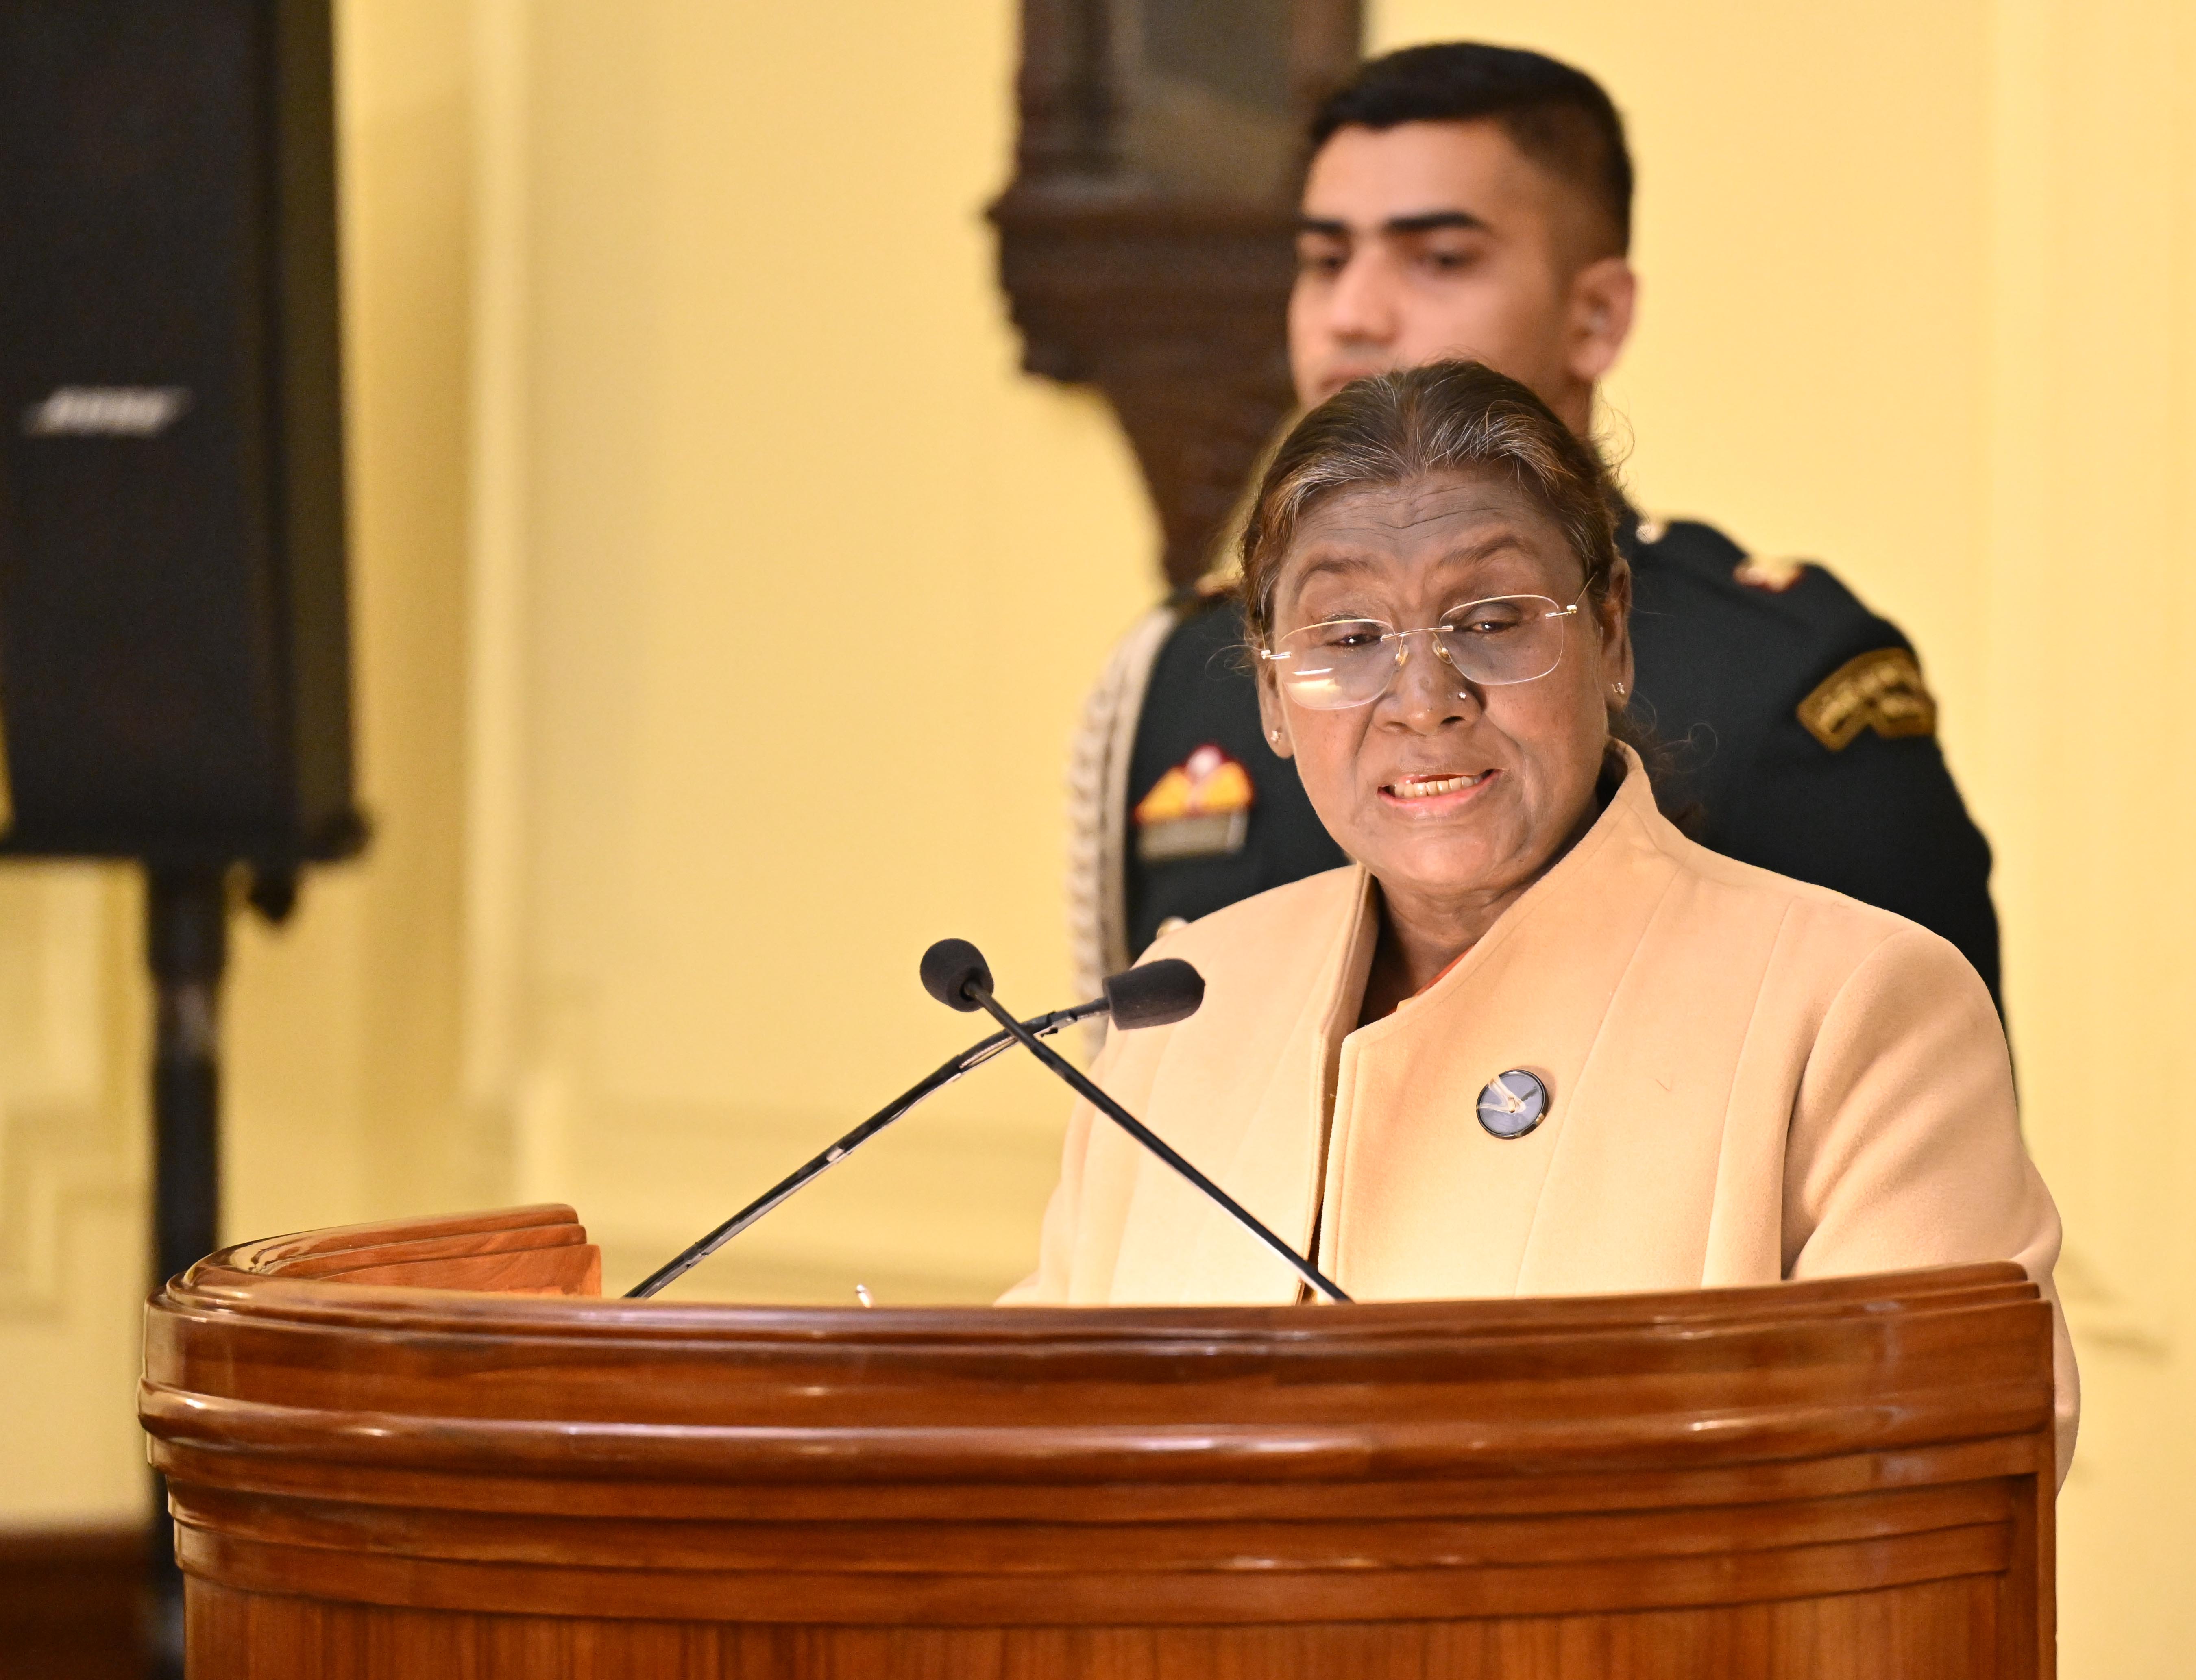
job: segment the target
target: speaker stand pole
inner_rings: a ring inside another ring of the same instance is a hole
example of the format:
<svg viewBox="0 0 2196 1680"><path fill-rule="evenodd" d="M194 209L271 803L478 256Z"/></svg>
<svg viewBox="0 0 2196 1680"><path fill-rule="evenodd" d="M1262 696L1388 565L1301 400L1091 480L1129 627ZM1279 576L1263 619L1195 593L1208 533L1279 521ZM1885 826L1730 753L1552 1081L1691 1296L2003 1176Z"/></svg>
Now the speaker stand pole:
<svg viewBox="0 0 2196 1680"><path fill-rule="evenodd" d="M156 1000L152 1089L155 1162L152 1232L155 1289L218 1247L219 1172L217 1028L220 990L227 957L227 872L219 867L147 865L147 955ZM175 1539L164 1485L156 1475L153 1545L152 1672L158 1677L181 1677L183 1671L183 1579L175 1560Z"/></svg>

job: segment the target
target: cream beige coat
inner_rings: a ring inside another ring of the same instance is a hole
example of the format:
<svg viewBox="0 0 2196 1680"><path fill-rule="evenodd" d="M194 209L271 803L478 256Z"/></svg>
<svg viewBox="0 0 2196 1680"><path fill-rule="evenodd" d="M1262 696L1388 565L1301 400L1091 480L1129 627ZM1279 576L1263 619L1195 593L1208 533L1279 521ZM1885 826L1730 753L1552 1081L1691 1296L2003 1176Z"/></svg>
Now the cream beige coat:
<svg viewBox="0 0 2196 1680"><path fill-rule="evenodd" d="M1719 1287L1996 1258L2018 1260L2049 1294L2061 1233L2054 1205L2022 1146L2005 1038L1984 984L1951 944L1899 916L1706 852L1661 817L1638 761L1593 828L1448 973L1385 1020L1355 1025L1378 921L1369 875L1353 866L1263 893L1175 932L1151 951L1194 963L1209 985L1199 1013L1176 1026L1112 1034L1093 1070L1101 1084L1299 1250L1316 1239L1320 1266L1357 1299L1499 1296ZM1296 1298L1298 1281L1272 1254L1085 1103L1075 1111L1035 1273L1005 1297L1011 1303L1280 1302ZM1551 1094L1547 1118L1524 1138L1501 1140L1478 1124L1475 1106L1488 1081L1511 1068L1537 1074ZM2060 1470L2071 1453L2078 1402L2076 1370L2056 1300Z"/></svg>

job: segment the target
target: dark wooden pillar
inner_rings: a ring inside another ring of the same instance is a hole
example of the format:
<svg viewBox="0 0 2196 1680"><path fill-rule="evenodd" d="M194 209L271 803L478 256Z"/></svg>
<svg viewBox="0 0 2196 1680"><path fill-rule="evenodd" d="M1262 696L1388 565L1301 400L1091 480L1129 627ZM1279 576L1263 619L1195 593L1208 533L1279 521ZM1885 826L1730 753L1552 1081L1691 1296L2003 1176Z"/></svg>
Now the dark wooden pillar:
<svg viewBox="0 0 2196 1680"><path fill-rule="evenodd" d="M990 213L1000 231L1001 272L1031 372L1102 389L1130 436L1162 520L1164 576L1178 587L1200 575L1260 450L1293 404L1283 336L1304 124L1317 102L1355 69L1361 28L1359 0L1025 0L1016 176Z"/></svg>

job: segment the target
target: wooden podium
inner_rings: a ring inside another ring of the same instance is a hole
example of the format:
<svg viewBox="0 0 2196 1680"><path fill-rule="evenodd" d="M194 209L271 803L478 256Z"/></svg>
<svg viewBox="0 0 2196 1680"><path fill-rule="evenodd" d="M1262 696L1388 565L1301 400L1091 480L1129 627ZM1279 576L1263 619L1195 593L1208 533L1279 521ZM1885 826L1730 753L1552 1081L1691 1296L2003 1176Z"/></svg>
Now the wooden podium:
<svg viewBox="0 0 2196 1680"><path fill-rule="evenodd" d="M2054 1671L2050 1314L2010 1263L1705 1294L1274 1308L813 1310L598 1299L599 1256L561 1206L321 1233L232 1248L197 1265L151 1302L141 1412L177 1518L193 1680L922 1677L924 1680L1245 1680L1576 1677L2049 1677Z"/></svg>

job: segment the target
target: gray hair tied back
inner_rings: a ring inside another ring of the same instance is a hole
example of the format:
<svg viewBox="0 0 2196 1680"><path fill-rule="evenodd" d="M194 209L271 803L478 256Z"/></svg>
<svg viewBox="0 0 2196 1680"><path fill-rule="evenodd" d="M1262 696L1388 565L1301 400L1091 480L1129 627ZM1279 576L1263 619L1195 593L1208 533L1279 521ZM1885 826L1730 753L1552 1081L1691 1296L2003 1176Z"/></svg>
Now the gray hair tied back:
<svg viewBox="0 0 2196 1680"><path fill-rule="evenodd" d="M1615 513L1621 503L1608 469L1592 444L1575 436L1529 388L1476 361L1446 361L1354 382L1307 413L1284 439L1259 484L1240 544L1244 609L1251 637L1258 646L1271 643L1274 595L1283 563L1302 522L1315 507L1338 494L1362 488L1406 485L1436 474L1493 470L1506 472L1561 531L1583 568L1587 594L1604 603L1621 560L1615 545Z"/></svg>

